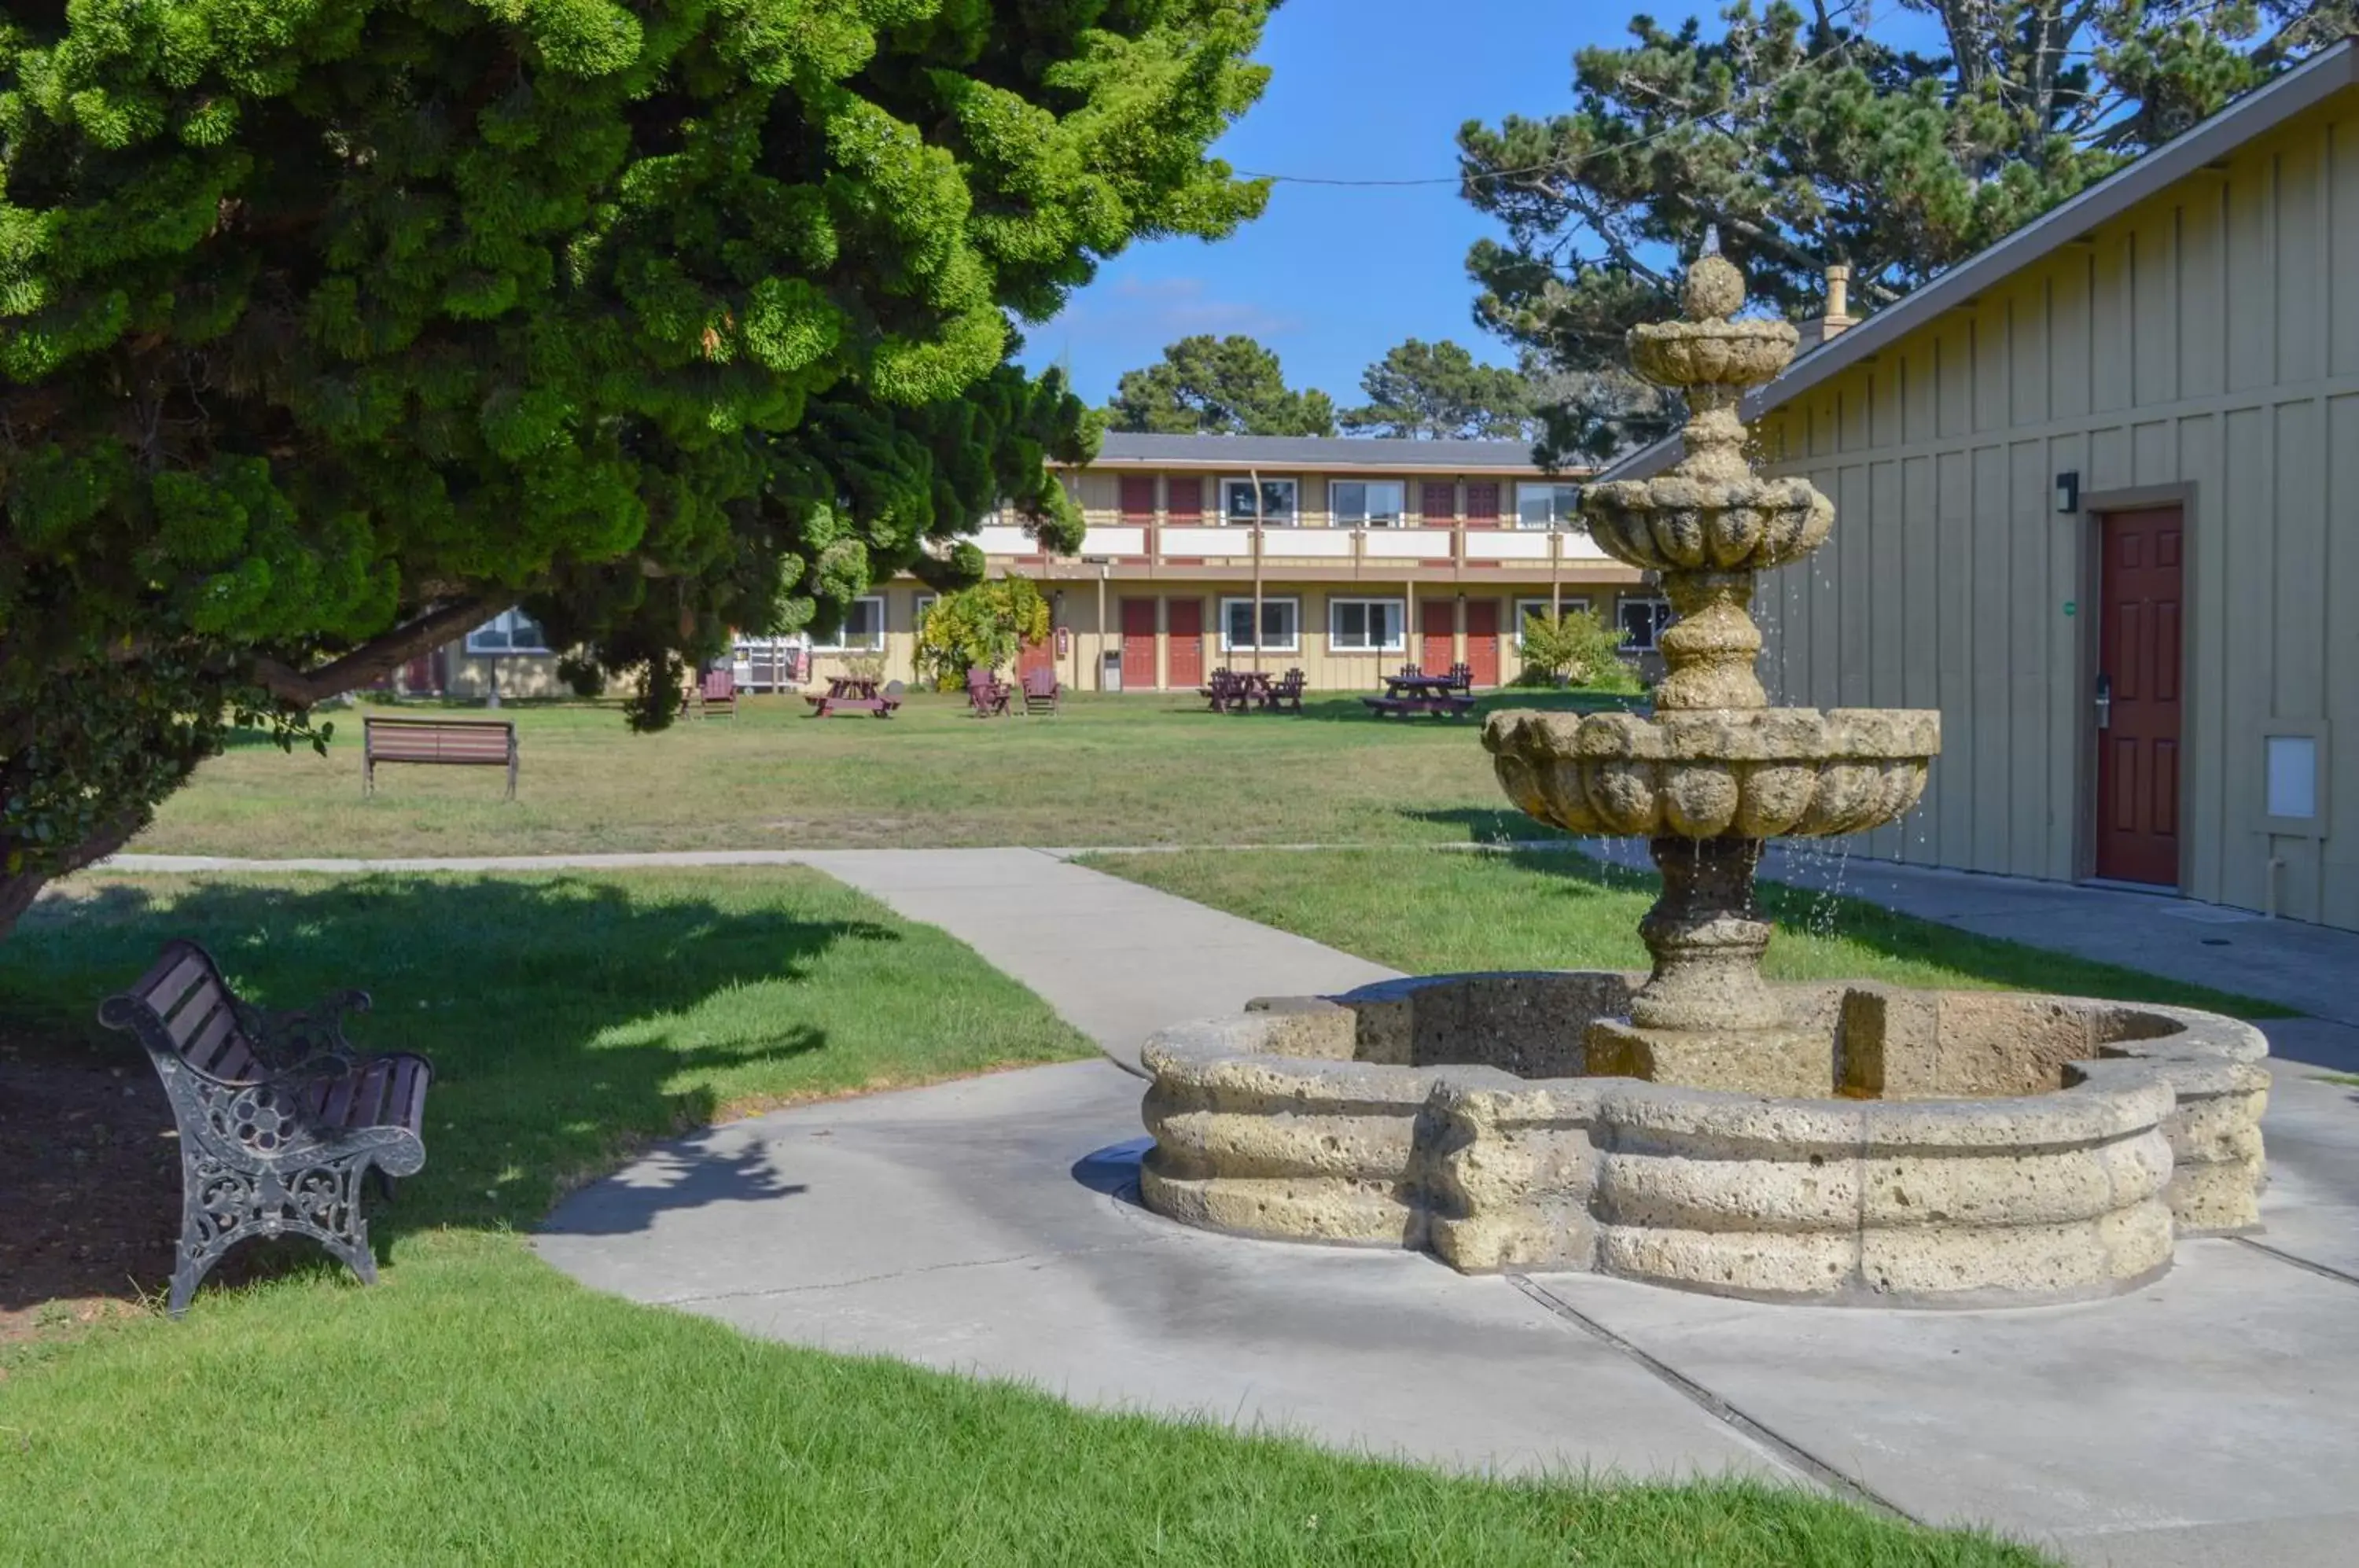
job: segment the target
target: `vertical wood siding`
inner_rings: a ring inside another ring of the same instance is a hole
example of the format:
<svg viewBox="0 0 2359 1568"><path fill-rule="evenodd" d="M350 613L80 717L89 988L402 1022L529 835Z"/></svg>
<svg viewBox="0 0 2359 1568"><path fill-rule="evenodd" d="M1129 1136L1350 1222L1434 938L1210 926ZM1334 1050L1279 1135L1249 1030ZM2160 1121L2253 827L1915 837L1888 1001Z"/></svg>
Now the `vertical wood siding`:
<svg viewBox="0 0 2359 1568"><path fill-rule="evenodd" d="M2182 832L2186 892L2251 909L2267 905L2270 858L2280 858L2278 909L2291 917L2359 928L2359 110L2348 93L2077 241L1765 417L1758 433L1772 469L1808 474L1839 506L1833 539L1812 561L1769 578L1760 597L1767 680L1778 702L1940 707L1946 746L1921 811L1868 839L1870 853L1915 862L2058 879L2080 875L2090 709L2080 661L2096 591L2085 548L2089 520L2055 512L2052 476L2075 470L2084 494L2188 484L2188 654ZM2329 725L2325 838L2265 831L2262 733L2271 719Z"/></svg>

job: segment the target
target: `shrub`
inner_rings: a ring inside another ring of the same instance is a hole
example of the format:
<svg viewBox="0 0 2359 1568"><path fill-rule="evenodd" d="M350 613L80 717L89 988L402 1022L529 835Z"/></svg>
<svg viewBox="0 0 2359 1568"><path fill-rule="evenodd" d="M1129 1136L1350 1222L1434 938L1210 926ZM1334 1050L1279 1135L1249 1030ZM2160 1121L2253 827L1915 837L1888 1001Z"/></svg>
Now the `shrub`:
<svg viewBox="0 0 2359 1568"><path fill-rule="evenodd" d="M1525 686L1578 686L1635 691L1642 686L1636 670L1620 656L1625 632L1588 609L1568 609L1558 615L1538 614L1527 616L1523 623L1522 655L1525 664L1515 683Z"/></svg>
<svg viewBox="0 0 2359 1568"><path fill-rule="evenodd" d="M929 677L940 691L962 691L970 668L995 670L1014 660L1023 646L1046 639L1050 630L1050 609L1030 579L1013 574L942 595L928 611L919 635L916 661L920 673Z"/></svg>

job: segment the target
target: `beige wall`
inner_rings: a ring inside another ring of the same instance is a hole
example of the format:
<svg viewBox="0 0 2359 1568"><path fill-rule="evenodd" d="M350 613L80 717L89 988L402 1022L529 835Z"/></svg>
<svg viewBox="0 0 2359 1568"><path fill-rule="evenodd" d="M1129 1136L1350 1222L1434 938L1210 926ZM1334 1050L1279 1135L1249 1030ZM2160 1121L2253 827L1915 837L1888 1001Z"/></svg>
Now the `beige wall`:
<svg viewBox="0 0 2359 1568"><path fill-rule="evenodd" d="M1945 748L1921 811L1869 841L1875 855L2052 879L2086 875L2093 730L2085 640L2094 622L2093 517L2056 513L2053 476L2077 471L2084 499L2150 486L2185 486L2189 539L2181 829L2183 887L2196 897L2256 909L2271 902L2269 860L2281 858L2277 905L2289 916L2359 927L2359 108L2348 93L2027 268L1762 420L1761 449L1779 471L1806 473L1838 503L1833 540L1810 561L1769 577L1761 596L1773 701L1941 709ZM2270 833L2262 828L2263 735L2277 722L2326 728L2325 837Z"/></svg>
<svg viewBox="0 0 2359 1568"><path fill-rule="evenodd" d="M1291 480L1296 482L1299 525L1310 527L1333 526L1328 489L1334 481L1390 480L1404 485L1405 520L1421 523L1424 485L1430 482L1453 485L1453 512L1432 519L1436 523L1452 521L1463 508L1464 485L1470 481L1498 483L1502 526L1513 526L1518 483L1577 483L1581 475L1572 474L1553 477L1532 472L1456 474L1449 472L1419 473L1383 470L1346 474L1307 473L1266 466L1258 471L1264 480ZM1089 521L1102 525L1120 522L1120 477L1142 470L1093 467L1066 476ZM1246 477L1254 465L1240 464L1217 470L1157 470L1158 509L1168 508L1169 495L1180 486L1196 485L1202 494L1202 515L1208 521L1221 516L1218 483L1222 478Z"/></svg>

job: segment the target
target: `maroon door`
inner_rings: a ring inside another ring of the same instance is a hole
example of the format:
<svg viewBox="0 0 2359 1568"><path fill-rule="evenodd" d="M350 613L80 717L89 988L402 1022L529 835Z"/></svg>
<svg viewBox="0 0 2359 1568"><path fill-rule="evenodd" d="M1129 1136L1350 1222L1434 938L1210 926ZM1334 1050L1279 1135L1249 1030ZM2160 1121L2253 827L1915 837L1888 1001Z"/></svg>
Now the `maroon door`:
<svg viewBox="0 0 2359 1568"><path fill-rule="evenodd" d="M1119 485L1119 506L1122 517L1126 522L1150 521L1154 518L1156 485L1154 475L1122 475Z"/></svg>
<svg viewBox="0 0 2359 1568"><path fill-rule="evenodd" d="M1471 600L1466 603L1466 662L1470 668L1470 681L1473 685L1485 687L1496 686L1500 680L1500 606L1495 600Z"/></svg>
<svg viewBox="0 0 2359 1568"><path fill-rule="evenodd" d="M1200 599L1168 599L1166 607L1169 644L1167 685L1174 689L1191 689L1203 684L1203 604Z"/></svg>
<svg viewBox="0 0 2359 1568"><path fill-rule="evenodd" d="M1497 482L1470 482L1466 485L1465 515L1468 526L1474 528L1496 528L1500 522L1501 487Z"/></svg>
<svg viewBox="0 0 2359 1568"><path fill-rule="evenodd" d="M1157 684L1156 630L1156 600L1125 598L1121 601L1121 665L1123 688L1126 691L1152 690Z"/></svg>
<svg viewBox="0 0 2359 1568"><path fill-rule="evenodd" d="M1418 659L1420 669L1428 674L1446 674L1456 661L1453 644L1455 626L1455 603L1449 599L1429 599L1419 605L1421 636Z"/></svg>
<svg viewBox="0 0 2359 1568"><path fill-rule="evenodd" d="M1456 511L1455 485L1453 482L1440 481L1428 481L1422 485L1421 506L1422 521L1429 527L1444 526L1455 520Z"/></svg>
<svg viewBox="0 0 2359 1568"><path fill-rule="evenodd" d="M2177 818L2180 770L2183 525L2180 511L2173 508L2104 515L2102 518L2095 873L2102 877L2175 887L2180 881Z"/></svg>

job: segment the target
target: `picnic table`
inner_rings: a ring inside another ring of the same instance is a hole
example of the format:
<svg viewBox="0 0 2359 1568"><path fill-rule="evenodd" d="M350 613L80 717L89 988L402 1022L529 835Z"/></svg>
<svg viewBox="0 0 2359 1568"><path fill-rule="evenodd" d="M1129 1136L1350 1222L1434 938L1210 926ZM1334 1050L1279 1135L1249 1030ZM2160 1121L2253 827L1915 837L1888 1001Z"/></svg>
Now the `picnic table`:
<svg viewBox="0 0 2359 1568"><path fill-rule="evenodd" d="M1469 713L1474 704L1466 670L1461 666L1445 674L1429 675L1412 667L1385 677L1386 694L1361 698L1376 716L1407 716L1420 713L1456 718Z"/></svg>
<svg viewBox="0 0 2359 1568"><path fill-rule="evenodd" d="M882 694L877 681L844 676L830 678L828 691L823 694L806 694L806 700L813 708L809 717L821 718L845 713L867 713L878 718L889 718L901 701L897 697Z"/></svg>

